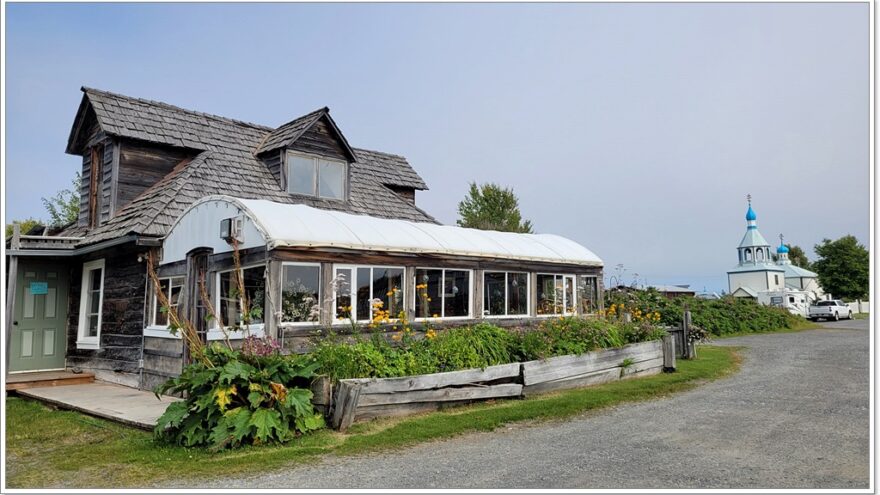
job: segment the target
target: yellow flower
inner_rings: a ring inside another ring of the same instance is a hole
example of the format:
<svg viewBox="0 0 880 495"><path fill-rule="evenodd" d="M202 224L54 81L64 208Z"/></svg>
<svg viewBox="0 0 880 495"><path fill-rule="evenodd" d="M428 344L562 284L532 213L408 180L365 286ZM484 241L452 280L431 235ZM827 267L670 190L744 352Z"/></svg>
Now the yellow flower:
<svg viewBox="0 0 880 495"><path fill-rule="evenodd" d="M436 314L436 313L431 316L434 318L438 318L439 316L439 314Z"/></svg>
<svg viewBox="0 0 880 495"><path fill-rule="evenodd" d="M390 296L389 297L394 295L394 291L388 291L386 294L386 296Z"/></svg>
<svg viewBox="0 0 880 495"><path fill-rule="evenodd" d="M401 340L401 336L400 334L396 334L392 336L392 340L396 341L400 341Z"/></svg>

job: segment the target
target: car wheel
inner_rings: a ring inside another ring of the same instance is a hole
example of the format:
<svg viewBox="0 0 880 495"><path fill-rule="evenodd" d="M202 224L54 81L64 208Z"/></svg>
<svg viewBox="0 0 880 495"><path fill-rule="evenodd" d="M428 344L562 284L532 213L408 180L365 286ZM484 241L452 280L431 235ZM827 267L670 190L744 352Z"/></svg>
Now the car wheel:
<svg viewBox="0 0 880 495"><path fill-rule="evenodd" d="M834 321L839 321L840 317L839 319L839 314L835 312L834 315Z"/></svg>
<svg viewBox="0 0 880 495"><path fill-rule="evenodd" d="M851 320L853 317L853 315L851 311L848 313L848 317L847 319Z"/></svg>

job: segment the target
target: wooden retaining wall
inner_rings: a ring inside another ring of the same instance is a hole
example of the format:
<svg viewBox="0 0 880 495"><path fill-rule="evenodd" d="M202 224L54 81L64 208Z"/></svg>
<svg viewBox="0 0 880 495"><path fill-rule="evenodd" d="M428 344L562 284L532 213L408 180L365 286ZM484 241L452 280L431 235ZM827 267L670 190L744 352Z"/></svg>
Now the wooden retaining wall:
<svg viewBox="0 0 880 495"><path fill-rule="evenodd" d="M328 380L323 379L314 386L316 408L325 412L334 428L345 430L354 422L380 417L408 415L476 401L501 398L514 398L608 382L628 378L657 374L664 370L673 371L675 366L674 343L668 335L664 340L632 344L619 348L521 363L506 364L484 368L397 378L341 379L331 392Z"/></svg>
<svg viewBox="0 0 880 495"><path fill-rule="evenodd" d="M523 393L527 396L539 393L604 383L629 377L644 376L661 372L663 367L663 350L660 340L627 345L621 348L590 352L580 355L569 355L522 363L524 388ZM622 367L625 362L628 366Z"/></svg>

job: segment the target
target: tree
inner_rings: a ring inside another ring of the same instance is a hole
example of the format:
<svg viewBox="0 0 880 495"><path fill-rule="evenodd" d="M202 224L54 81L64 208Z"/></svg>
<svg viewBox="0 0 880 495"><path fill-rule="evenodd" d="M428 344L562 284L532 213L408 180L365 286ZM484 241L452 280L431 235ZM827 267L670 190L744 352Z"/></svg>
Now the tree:
<svg viewBox="0 0 880 495"><path fill-rule="evenodd" d="M78 172L72 181L70 189L63 189L59 191L51 198L42 197L42 202L50 217L50 225L56 227L60 227L71 223L78 219L80 204L80 190L82 177Z"/></svg>
<svg viewBox="0 0 880 495"><path fill-rule="evenodd" d="M849 300L865 299L868 295L869 287L869 252L853 235L847 235L835 241L824 239L821 244L816 245L814 249L819 258L812 265L812 269L818 274L819 282L825 291L838 298Z"/></svg>
<svg viewBox="0 0 880 495"><path fill-rule="evenodd" d="M12 237L13 231L13 226L16 224L20 225L20 233L25 234L32 229L34 226L42 224L39 220L33 218L29 218L25 220L15 220L5 226L5 238L8 239Z"/></svg>
<svg viewBox="0 0 880 495"><path fill-rule="evenodd" d="M785 244L789 249L788 257L793 265L806 269L811 269L811 264L802 248L796 245ZM778 255L773 254L773 260L778 262Z"/></svg>
<svg viewBox="0 0 880 495"><path fill-rule="evenodd" d="M475 182L471 182L467 197L459 203L458 208L460 219L456 222L460 226L481 229L525 233L533 233L531 221L523 220L519 209L518 200L512 189L505 188L493 183L489 183L478 186Z"/></svg>

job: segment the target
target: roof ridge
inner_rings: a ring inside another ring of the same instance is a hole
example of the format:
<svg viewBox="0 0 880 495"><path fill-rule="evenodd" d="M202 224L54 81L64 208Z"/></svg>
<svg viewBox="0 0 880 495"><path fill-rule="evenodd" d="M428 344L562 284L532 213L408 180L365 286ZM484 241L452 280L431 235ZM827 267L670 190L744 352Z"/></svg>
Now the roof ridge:
<svg viewBox="0 0 880 495"><path fill-rule="evenodd" d="M314 115L317 117L317 114L329 113L329 107L325 106L323 107L299 116L272 129L274 131L282 128L295 122L305 119Z"/></svg>
<svg viewBox="0 0 880 495"><path fill-rule="evenodd" d="M264 125L205 112L185 108L175 105L160 101L131 96L100 89L82 86L81 90L86 93L93 92L104 95L109 95L115 97L123 98L147 104L165 107L170 109L200 116L219 120L241 125L252 127L256 129L272 131L274 128Z"/></svg>
<svg viewBox="0 0 880 495"><path fill-rule="evenodd" d="M356 151L360 151L370 153L372 153L401 158L407 160L405 156L399 154L386 152L385 151L373 150L365 148L361 148L353 147L352 149Z"/></svg>

